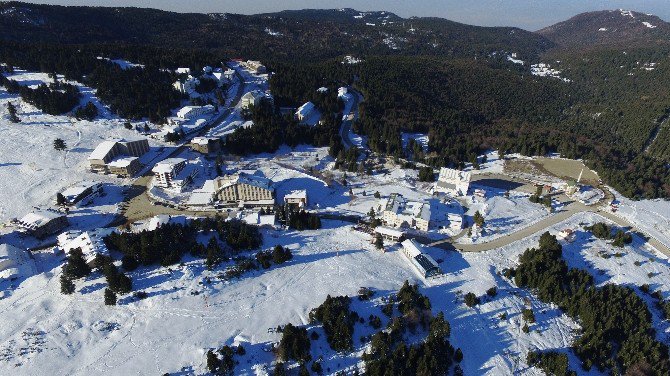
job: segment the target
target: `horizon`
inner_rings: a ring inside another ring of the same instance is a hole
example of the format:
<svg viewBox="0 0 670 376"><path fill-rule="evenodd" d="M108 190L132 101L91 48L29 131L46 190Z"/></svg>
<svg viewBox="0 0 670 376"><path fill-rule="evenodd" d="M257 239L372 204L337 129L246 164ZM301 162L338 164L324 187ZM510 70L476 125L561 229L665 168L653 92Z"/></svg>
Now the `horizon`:
<svg viewBox="0 0 670 376"><path fill-rule="evenodd" d="M555 1L543 0L483 0L465 5L455 0L425 0L419 4L398 0L344 0L339 2L340 7L334 8L331 1L319 0L313 1L301 0L267 1L252 4L235 2L231 0L222 0L215 3L204 0L192 0L187 3L177 0L55 0L47 1L33 0L26 3L75 6L130 7L157 9L181 13L235 13L248 15L277 12L286 10L351 8L360 11L388 11L404 18L415 17L437 17L477 26L510 26L535 31L588 11L627 9L637 12L654 14L664 20L670 19L670 4L665 0L647 0L641 1L619 0L584 2L580 0L563 0L559 6Z"/></svg>

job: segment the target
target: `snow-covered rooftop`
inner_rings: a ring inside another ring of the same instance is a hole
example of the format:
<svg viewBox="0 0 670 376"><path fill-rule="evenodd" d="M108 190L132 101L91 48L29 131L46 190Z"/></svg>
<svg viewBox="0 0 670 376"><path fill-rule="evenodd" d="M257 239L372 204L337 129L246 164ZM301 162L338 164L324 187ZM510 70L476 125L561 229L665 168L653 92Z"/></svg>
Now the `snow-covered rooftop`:
<svg viewBox="0 0 670 376"><path fill-rule="evenodd" d="M170 173L174 170L175 166L181 163L185 163L187 159L181 158L169 158L157 163L152 170L152 172L157 173Z"/></svg>

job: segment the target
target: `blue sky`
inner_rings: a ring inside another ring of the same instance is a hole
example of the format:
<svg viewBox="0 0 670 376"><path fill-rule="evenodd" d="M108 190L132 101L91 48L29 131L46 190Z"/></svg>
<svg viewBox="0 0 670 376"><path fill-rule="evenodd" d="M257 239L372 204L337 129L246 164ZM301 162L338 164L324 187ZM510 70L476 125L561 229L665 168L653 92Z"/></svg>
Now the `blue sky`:
<svg viewBox="0 0 670 376"><path fill-rule="evenodd" d="M418 16L435 16L470 24L488 26L515 26L530 30L535 30L569 18L579 13L595 10L624 8L654 14L665 20L670 20L670 0L484 0L311 0L257 0L251 1L227 0L48 0L34 0L28 2L69 5L132 6L156 8L180 12L225 12L250 14L276 11L286 9L321 8L354 8L360 10L385 10L393 12L403 17Z"/></svg>

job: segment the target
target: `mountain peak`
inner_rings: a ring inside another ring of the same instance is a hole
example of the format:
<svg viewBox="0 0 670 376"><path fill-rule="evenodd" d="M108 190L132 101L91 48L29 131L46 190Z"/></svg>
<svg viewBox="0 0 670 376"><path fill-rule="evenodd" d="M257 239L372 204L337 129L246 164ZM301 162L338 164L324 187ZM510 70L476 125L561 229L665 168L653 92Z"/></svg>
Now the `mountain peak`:
<svg viewBox="0 0 670 376"><path fill-rule="evenodd" d="M631 44L642 45L666 42L670 36L670 25L655 15L624 9L617 9L582 13L564 21L538 31L538 33L548 38L560 46L569 47L622 46Z"/></svg>

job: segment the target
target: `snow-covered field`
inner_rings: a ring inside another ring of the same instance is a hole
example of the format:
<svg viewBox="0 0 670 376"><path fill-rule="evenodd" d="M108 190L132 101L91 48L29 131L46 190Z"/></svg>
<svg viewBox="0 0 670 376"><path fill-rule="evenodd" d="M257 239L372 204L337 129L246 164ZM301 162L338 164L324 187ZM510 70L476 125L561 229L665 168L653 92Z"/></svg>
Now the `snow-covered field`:
<svg viewBox="0 0 670 376"><path fill-rule="evenodd" d="M136 131L124 129L122 119L112 118L108 110L101 105L94 96L94 90L78 84L83 94L82 104L90 100L101 109L99 118L92 122L84 120L80 121L67 116L55 116L44 114L33 106L22 101L17 95L9 94L5 89L0 87L0 134L0 146L0 221L4 222L12 218L21 217L35 206L51 205L56 192L83 180L100 180L111 183L118 183L119 179L109 176L99 175L88 172L87 156L101 141L114 138L135 138L142 137ZM35 86L42 82L52 82L46 74L19 72L9 77L26 85ZM16 124L10 122L5 115L5 105L11 101L17 108L21 122ZM68 146L68 151L58 151L53 148L53 141L57 138L63 139Z"/></svg>

